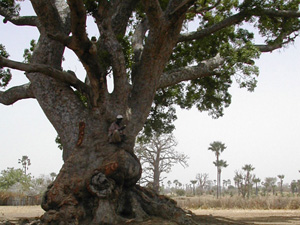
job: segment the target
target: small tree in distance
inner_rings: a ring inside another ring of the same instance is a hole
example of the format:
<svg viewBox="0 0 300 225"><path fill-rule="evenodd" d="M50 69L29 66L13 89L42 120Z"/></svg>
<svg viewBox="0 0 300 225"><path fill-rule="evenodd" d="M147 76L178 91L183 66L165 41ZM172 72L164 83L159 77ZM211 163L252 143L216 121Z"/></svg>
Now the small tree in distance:
<svg viewBox="0 0 300 225"><path fill-rule="evenodd" d="M280 175L276 176L280 179L280 192L282 196L283 194L283 180L285 176L286 175Z"/></svg>
<svg viewBox="0 0 300 225"><path fill-rule="evenodd" d="M182 153L175 151L174 148L177 144L176 140L172 134L164 134L160 135L153 135L148 142L139 142L135 148L136 155L140 160L143 166L143 171L142 182L147 183L152 183L153 189L157 192L159 192L159 185L161 181L165 178L160 175L163 173L170 173L171 169L175 164L181 164L184 168L188 166L187 160L188 156Z"/></svg>
<svg viewBox="0 0 300 225"><path fill-rule="evenodd" d="M208 182L208 177L209 177L207 173L198 173L196 176L196 180L198 180L200 189L200 194L202 194L204 189L204 188Z"/></svg>

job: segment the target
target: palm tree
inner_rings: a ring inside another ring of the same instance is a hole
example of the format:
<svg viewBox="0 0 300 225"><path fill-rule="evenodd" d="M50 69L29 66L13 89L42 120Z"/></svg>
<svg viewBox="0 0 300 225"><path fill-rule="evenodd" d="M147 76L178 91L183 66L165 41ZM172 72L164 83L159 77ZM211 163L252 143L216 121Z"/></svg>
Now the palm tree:
<svg viewBox="0 0 300 225"><path fill-rule="evenodd" d="M193 194L195 197L195 185L197 182L197 180L190 180L190 181L193 185Z"/></svg>
<svg viewBox="0 0 300 225"><path fill-rule="evenodd" d="M27 176L27 169L28 171L30 164L31 166L31 162L28 156L24 155L23 157L22 155L22 159L18 159L18 163L22 164L25 176L26 174Z"/></svg>
<svg viewBox="0 0 300 225"><path fill-rule="evenodd" d="M276 176L280 179L280 192L282 196L283 194L283 180L285 176L286 175L280 175Z"/></svg>
<svg viewBox="0 0 300 225"><path fill-rule="evenodd" d="M250 172L254 170L255 168L250 164L245 164L244 167L241 168L245 171L246 171L246 175L245 186L246 184L248 199L250 196L250 192L252 180L251 182L251 176Z"/></svg>
<svg viewBox="0 0 300 225"><path fill-rule="evenodd" d="M255 189L256 197L258 194L258 183L262 182L261 181L259 178L255 178L254 176L253 181L255 184Z"/></svg>
<svg viewBox="0 0 300 225"><path fill-rule="evenodd" d="M179 183L180 183L176 178L173 182L175 185L175 189L176 191Z"/></svg>
<svg viewBox="0 0 300 225"><path fill-rule="evenodd" d="M227 162L223 160L219 160L217 163L217 161L213 162L214 164L217 168L217 199L220 195L221 197L221 176L222 168L226 168L228 166Z"/></svg>
<svg viewBox="0 0 300 225"><path fill-rule="evenodd" d="M217 141L210 143L208 150L209 150L215 153L216 159L216 161L212 163L217 167L217 198L218 198L220 193L221 173L222 167L226 167L229 165L224 161L219 159L220 157L220 155L226 148L225 144L221 142Z"/></svg>

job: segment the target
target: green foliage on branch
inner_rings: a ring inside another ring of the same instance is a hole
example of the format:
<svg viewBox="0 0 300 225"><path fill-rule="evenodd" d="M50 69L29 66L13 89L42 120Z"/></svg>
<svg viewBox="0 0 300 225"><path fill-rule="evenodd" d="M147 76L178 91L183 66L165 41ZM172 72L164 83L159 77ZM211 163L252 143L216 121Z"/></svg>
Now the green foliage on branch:
<svg viewBox="0 0 300 225"><path fill-rule="evenodd" d="M30 43L30 47L28 50L27 48L25 49L23 55L25 64L26 63L30 63L31 58L36 45L36 41L35 40L31 40Z"/></svg>
<svg viewBox="0 0 300 225"><path fill-rule="evenodd" d="M19 15L20 8L19 4L17 4L15 0L0 0L0 7L2 7L6 9L11 14L16 16ZM3 22L5 23L8 21L4 18Z"/></svg>
<svg viewBox="0 0 300 225"><path fill-rule="evenodd" d="M11 73L10 69L4 69L4 68L0 66L0 87L6 87L11 79L12 76ZM0 46L0 56L4 58L8 58L9 56L9 54L7 52L5 48L1 43Z"/></svg>
<svg viewBox="0 0 300 225"><path fill-rule="evenodd" d="M217 5L218 0L198 0L190 9L185 22L184 31L191 32L188 28L192 21L197 32L211 27L240 12L244 14L243 22L226 27L196 40L179 42L174 49L165 71L176 69L189 66L198 65L218 55L225 60L222 66L215 70L216 75L184 82L176 85L165 90L158 90L156 95L161 96L155 99L150 115L144 129L144 134L151 137L151 132L159 132L163 130L167 133L171 131L170 122L176 120L175 111L175 105L179 105L181 108L188 109L195 107L201 112L207 111L213 118L218 118L224 115L224 109L230 105L231 101L231 95L228 90L234 82L238 83L241 88L245 88L249 91L253 92L257 84L258 68L255 64L255 60L259 58L261 53L255 45L254 32L258 32L264 40L265 44L284 44L292 42L297 37L300 26L299 18L287 17L271 17L261 13L263 9L286 10L299 10L300 0L282 1L284 0L247 0L243 1L233 0L223 0ZM143 8L140 7L136 16L135 20L140 20L144 18L143 13ZM163 7L170 1L160 1ZM168 129L165 127L168 122Z"/></svg>

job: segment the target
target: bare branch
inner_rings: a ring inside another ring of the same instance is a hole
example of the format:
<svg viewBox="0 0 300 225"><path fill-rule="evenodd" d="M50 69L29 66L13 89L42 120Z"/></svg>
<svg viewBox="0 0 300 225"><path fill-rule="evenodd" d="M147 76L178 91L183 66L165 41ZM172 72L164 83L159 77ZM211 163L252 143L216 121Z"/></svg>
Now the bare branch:
<svg viewBox="0 0 300 225"><path fill-rule="evenodd" d="M196 66L191 66L177 69L169 71L163 74L160 79L159 88L162 88L170 86L178 83L184 81L191 80L203 77L219 74L214 70L224 63L224 58L223 58L218 55L217 56L213 58L203 62Z"/></svg>
<svg viewBox="0 0 300 225"><path fill-rule="evenodd" d="M84 83L78 79L77 79L75 75L69 72L66 72L58 70L50 66L41 64L27 64L14 61L1 57L0 58L0 66L7 67L27 72L29 73L34 72L39 72L44 74L57 80L65 82L69 84L77 89L86 93L89 94L89 86L88 86Z"/></svg>
<svg viewBox="0 0 300 225"><path fill-rule="evenodd" d="M191 41L191 40L200 39L207 36L224 28L232 25L237 24L243 21L246 15L246 14L241 12L225 19L222 21L209 27L198 31L192 32L185 34L181 34L178 39L178 42Z"/></svg>
<svg viewBox="0 0 300 225"><path fill-rule="evenodd" d="M13 87L5 91L0 91L0 103L4 104L5 105L10 105L18 101L19 100L31 98L35 98L30 86L31 84L29 83L21 86L19 86Z"/></svg>

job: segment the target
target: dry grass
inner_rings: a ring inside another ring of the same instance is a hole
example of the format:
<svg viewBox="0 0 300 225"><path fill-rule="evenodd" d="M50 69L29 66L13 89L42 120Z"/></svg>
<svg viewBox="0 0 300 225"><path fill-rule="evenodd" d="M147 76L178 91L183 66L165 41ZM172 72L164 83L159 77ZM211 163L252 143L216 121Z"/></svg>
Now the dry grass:
<svg viewBox="0 0 300 225"><path fill-rule="evenodd" d="M237 196L229 197L231 196L226 196L219 199L213 196L202 196L198 197L176 197L174 198L177 202L180 207L194 209L209 209L213 208L218 209L261 209L265 210L276 209L295 210L300 209L300 197L289 197L273 196L263 197L261 196L257 197L253 197L249 199Z"/></svg>

